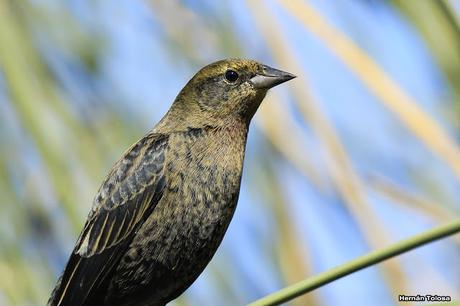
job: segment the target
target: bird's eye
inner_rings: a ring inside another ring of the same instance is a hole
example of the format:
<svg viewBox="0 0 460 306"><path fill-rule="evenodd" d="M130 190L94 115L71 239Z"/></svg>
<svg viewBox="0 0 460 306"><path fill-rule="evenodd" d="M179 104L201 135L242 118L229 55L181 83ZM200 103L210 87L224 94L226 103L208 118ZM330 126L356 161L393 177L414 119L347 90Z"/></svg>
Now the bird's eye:
<svg viewBox="0 0 460 306"><path fill-rule="evenodd" d="M232 70L227 70L225 73L225 77L227 81L233 83L237 81L239 77L238 73L236 71Z"/></svg>

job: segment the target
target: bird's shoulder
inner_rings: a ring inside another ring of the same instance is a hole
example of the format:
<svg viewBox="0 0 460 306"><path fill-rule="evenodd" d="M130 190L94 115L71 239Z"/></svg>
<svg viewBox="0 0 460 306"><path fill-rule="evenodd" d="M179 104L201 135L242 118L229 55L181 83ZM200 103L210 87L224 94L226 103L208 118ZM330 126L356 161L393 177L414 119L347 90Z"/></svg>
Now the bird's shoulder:
<svg viewBox="0 0 460 306"><path fill-rule="evenodd" d="M151 180L160 173L164 162L169 140L169 135L165 134L149 133L130 147L115 164L103 182L93 202L93 210L101 209L110 210L126 203L138 193L142 192L146 187L155 182Z"/></svg>
<svg viewBox="0 0 460 306"><path fill-rule="evenodd" d="M89 214L74 251L84 256L89 256L115 244L125 238L142 218L145 212L157 203L164 187L164 167L166 152L168 148L169 134L149 133L129 148L115 164L103 182L97 194L94 199L92 208Z"/></svg>

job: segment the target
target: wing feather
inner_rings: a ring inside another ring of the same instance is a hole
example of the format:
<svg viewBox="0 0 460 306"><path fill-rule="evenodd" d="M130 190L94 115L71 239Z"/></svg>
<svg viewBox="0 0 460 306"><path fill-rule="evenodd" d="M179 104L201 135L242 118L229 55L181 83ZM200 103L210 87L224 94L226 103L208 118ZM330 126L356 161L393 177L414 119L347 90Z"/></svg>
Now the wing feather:
<svg viewBox="0 0 460 306"><path fill-rule="evenodd" d="M168 141L168 136L159 134L149 134L127 150L121 159L117 162L100 188L82 232L61 278L53 292L48 305L86 305L96 295L98 290L107 285L105 279L111 272L118 262L131 241L136 229L152 211L162 196L165 180L163 174L163 170Z"/></svg>

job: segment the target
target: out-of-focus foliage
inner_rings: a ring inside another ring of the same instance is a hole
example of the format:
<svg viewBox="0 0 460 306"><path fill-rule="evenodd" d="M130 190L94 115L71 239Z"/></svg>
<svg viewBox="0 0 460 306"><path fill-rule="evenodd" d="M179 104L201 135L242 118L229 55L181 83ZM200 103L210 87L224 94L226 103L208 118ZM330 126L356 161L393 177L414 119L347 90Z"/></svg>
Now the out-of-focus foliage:
<svg viewBox="0 0 460 306"><path fill-rule="evenodd" d="M460 69L460 5L454 1L300 1L117 1L56 1L0 0L0 305L43 305L73 246L101 180L121 153L159 120L185 82L201 67L222 57L248 57L299 75L296 80L269 93L255 119L249 138L240 204L223 244L204 274L174 305L234 305L243 304L344 261L460 215L459 83ZM398 294L440 294L460 298L460 261L458 236L404 255L380 266L365 270L291 302L295 305L396 305Z"/></svg>
<svg viewBox="0 0 460 306"><path fill-rule="evenodd" d="M399 0L394 0L395 5L404 13L417 28L431 50L434 57L449 82L453 95L452 99L457 106L460 107L460 88L458 85L460 82L460 20L458 16L459 1L423 1L423 2L411 0L407 1ZM451 118L458 126L459 122L458 109L456 110L457 115L452 114Z"/></svg>

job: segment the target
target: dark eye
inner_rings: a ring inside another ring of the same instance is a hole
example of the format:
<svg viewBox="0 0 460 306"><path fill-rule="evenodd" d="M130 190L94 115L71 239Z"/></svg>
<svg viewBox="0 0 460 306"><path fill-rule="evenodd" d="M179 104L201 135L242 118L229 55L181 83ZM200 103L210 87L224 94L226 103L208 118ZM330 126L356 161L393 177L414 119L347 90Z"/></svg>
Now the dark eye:
<svg viewBox="0 0 460 306"><path fill-rule="evenodd" d="M236 81L239 77L238 73L236 71L232 70L228 70L225 72L225 76L226 80L232 83Z"/></svg>

